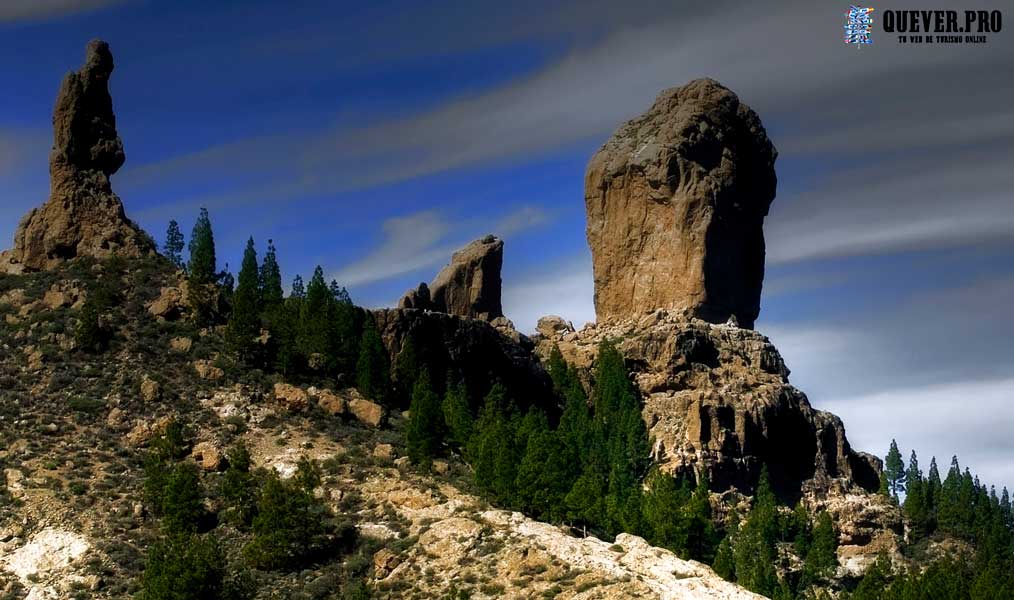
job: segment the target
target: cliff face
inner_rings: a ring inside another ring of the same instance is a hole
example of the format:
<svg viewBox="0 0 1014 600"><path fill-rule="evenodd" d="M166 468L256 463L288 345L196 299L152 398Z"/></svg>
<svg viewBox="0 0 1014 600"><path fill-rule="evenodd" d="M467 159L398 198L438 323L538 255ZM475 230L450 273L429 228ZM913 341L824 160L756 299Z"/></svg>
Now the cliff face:
<svg viewBox="0 0 1014 600"><path fill-rule="evenodd" d="M104 258L114 255L136 257L155 253L155 246L151 238L127 218L120 200L113 192L109 179L125 162L123 144L117 133L108 84L113 68L113 58L107 43L95 39L87 45L85 65L78 71L67 74L60 88L53 114L54 143L49 158L51 185L50 197L42 206L29 212L18 225L12 250L0 254L0 270L11 273L52 269L70 259L81 256Z"/></svg>
<svg viewBox="0 0 1014 600"><path fill-rule="evenodd" d="M547 358L555 344L569 362L582 369L589 385L599 343L607 339L616 342L644 399L643 415L653 442L653 458L669 471L707 474L715 491L732 487L751 494L763 465L767 466L774 489L786 500L797 500L803 492L836 488L873 491L878 487L879 459L851 450L840 418L812 408L804 394L788 383L789 372L775 347L760 333L732 326L716 325L661 309L638 317L614 321L575 332L547 329L538 339L538 353Z"/></svg>
<svg viewBox="0 0 1014 600"><path fill-rule="evenodd" d="M472 242L452 255L451 262L441 270L430 284L421 283L418 288L409 292L399 303L400 308L416 308L490 321L503 316L501 300L501 272L503 257L503 241L491 235Z"/></svg>
<svg viewBox="0 0 1014 600"><path fill-rule="evenodd" d="M621 126L591 159L585 175L586 232L593 259L596 315L601 322L659 308L679 309L711 322L723 322L734 316L744 327L751 327L758 315L765 251L762 223L775 194L776 180L774 164L777 155L757 115L730 91L713 80L703 79L663 91L649 111Z"/></svg>

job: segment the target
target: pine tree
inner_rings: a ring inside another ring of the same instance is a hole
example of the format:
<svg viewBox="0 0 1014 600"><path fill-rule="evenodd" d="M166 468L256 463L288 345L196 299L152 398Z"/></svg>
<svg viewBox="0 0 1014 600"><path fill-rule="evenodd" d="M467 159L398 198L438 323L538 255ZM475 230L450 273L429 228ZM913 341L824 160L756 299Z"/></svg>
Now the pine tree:
<svg viewBox="0 0 1014 600"><path fill-rule="evenodd" d="M237 287L233 297L233 308L228 322L227 338L231 346L241 359L250 363L255 357L257 346L256 339L260 332L260 317L261 296L259 270L252 236L248 241L244 253Z"/></svg>
<svg viewBox="0 0 1014 600"><path fill-rule="evenodd" d="M171 220L168 225L164 247L164 254L177 269L182 269L184 265L182 254L184 247L184 237L179 228L178 224L175 220Z"/></svg>
<svg viewBox="0 0 1014 600"><path fill-rule="evenodd" d="M228 452L228 466L222 478L219 491L225 505L226 515L229 520L237 524L249 525L256 512L256 481L250 471L252 464L251 457L245 445L239 443Z"/></svg>
<svg viewBox="0 0 1014 600"><path fill-rule="evenodd" d="M685 480L679 481L671 475L660 471L656 471L647 478L647 491L644 496L643 511L652 544L667 548L684 558L688 558L689 536L686 519L682 516L691 497L691 492Z"/></svg>
<svg viewBox="0 0 1014 600"><path fill-rule="evenodd" d="M445 434L443 413L439 396L433 391L428 373L424 370L418 377L413 388L408 422L406 428L406 437L407 455L412 462L428 470L441 448Z"/></svg>
<svg viewBox="0 0 1014 600"><path fill-rule="evenodd" d="M296 275L293 280L291 287L290 297L302 300L306 295L306 291L302 277L300 275Z"/></svg>
<svg viewBox="0 0 1014 600"><path fill-rule="evenodd" d="M325 281L322 268L318 265L306 288L305 297L301 306L299 330L297 342L300 353L308 359L310 366L316 370L332 370L335 365L331 320L333 299Z"/></svg>
<svg viewBox="0 0 1014 600"><path fill-rule="evenodd" d="M111 336L109 330L102 325L100 314L102 309L100 295L93 292L87 296L78 317L78 322L74 332L74 338L77 348L87 352L100 353L107 348Z"/></svg>
<svg viewBox="0 0 1014 600"><path fill-rule="evenodd" d="M140 600L204 600L225 597L223 584L226 568L225 556L212 537L189 534L176 534L154 544L150 547L141 580Z"/></svg>
<svg viewBox="0 0 1014 600"><path fill-rule="evenodd" d="M415 384L422 372L426 370L423 366L415 344L414 336L409 335L405 340L395 361L393 372L395 382L394 391L395 399L401 406L405 406L412 400ZM428 379L432 375L427 372Z"/></svg>
<svg viewBox="0 0 1014 600"><path fill-rule="evenodd" d="M266 252L259 270L260 286L262 294L263 310L268 311L282 304L284 297L280 268L277 259L277 255L273 240L269 240Z"/></svg>
<svg viewBox="0 0 1014 600"><path fill-rule="evenodd" d="M303 565L318 552L324 550L326 541L325 511L304 488L293 485L287 485L271 472L261 489L257 506L257 514L252 521L253 539L244 549L244 553L253 566L264 569L291 569Z"/></svg>
<svg viewBox="0 0 1014 600"><path fill-rule="evenodd" d="M204 515L204 511L197 467L191 462L184 462L176 465L169 474L165 484L161 506L162 524L165 531L171 535L196 532L199 523Z"/></svg>
<svg viewBox="0 0 1014 600"><path fill-rule="evenodd" d="M516 486L519 503L524 509L540 519L560 523L566 516L565 498L577 476L576 462L578 457L571 455L557 433L539 425L529 436L518 470Z"/></svg>
<svg viewBox="0 0 1014 600"><path fill-rule="evenodd" d="M714 572L727 581L735 581L735 566L730 536L725 536L718 546L713 564Z"/></svg>
<svg viewBox="0 0 1014 600"><path fill-rule="evenodd" d="M360 393L376 402L383 403L387 398L390 382L390 374L389 359L374 323L370 321L364 329L361 340L359 357L356 365L357 377L357 382Z"/></svg>
<svg viewBox="0 0 1014 600"><path fill-rule="evenodd" d="M887 477L892 497L897 500L900 492L904 492L905 467L903 459L897 445L896 441L892 439L891 445L885 461L885 473Z"/></svg>
<svg viewBox="0 0 1014 600"><path fill-rule="evenodd" d="M192 311L192 318L199 325L212 324L218 309L217 303L218 295L215 285L219 275L216 270L215 243L208 211L202 208L198 219L195 223L189 243L189 258L187 270L188 280L188 303Z"/></svg>
<svg viewBox="0 0 1014 600"><path fill-rule="evenodd" d="M214 282L216 278L216 256L214 236L207 208L201 208L199 216L193 228L189 245L188 275L191 283L202 284L209 284Z"/></svg>
<svg viewBox="0 0 1014 600"><path fill-rule="evenodd" d="M912 528L912 534L916 541L929 533L929 509L927 505L927 487L923 479L922 473L919 467L916 453L913 449L910 457L909 466L906 473L905 487L907 491L903 505L904 514L909 518Z"/></svg>
<svg viewBox="0 0 1014 600"><path fill-rule="evenodd" d="M718 541L718 536L712 518L712 511L710 499L710 482L705 472L698 477L698 483L683 511L683 516L687 533L686 553L689 558L704 562L712 562Z"/></svg>
<svg viewBox="0 0 1014 600"><path fill-rule="evenodd" d="M456 385L448 385L442 405L444 420L448 434L447 439L451 447L460 451L464 450L472 436L474 420L472 416L466 388L463 382Z"/></svg>
<svg viewBox="0 0 1014 600"><path fill-rule="evenodd" d="M806 585L812 584L823 580L833 575L838 564L837 557L838 539L832 520L828 513L822 512L817 518L815 527L813 528L812 541L806 554L805 559L803 580Z"/></svg>
<svg viewBox="0 0 1014 600"><path fill-rule="evenodd" d="M468 448L468 455L471 459L476 483L486 496L511 506L516 498L514 489L520 457L516 442L516 432L511 417L512 407L507 398L505 388L498 383L493 385L485 400L474 427L474 432Z"/></svg>

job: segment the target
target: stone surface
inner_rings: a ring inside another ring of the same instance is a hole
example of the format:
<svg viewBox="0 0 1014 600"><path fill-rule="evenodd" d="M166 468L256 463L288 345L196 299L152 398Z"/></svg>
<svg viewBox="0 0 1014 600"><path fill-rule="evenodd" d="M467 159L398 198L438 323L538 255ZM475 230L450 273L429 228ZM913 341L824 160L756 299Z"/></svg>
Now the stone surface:
<svg viewBox="0 0 1014 600"><path fill-rule="evenodd" d="M209 380L213 381L221 379L224 375L224 371L220 368L214 365L213 361L209 360L198 360L193 363L195 371L201 379Z"/></svg>
<svg viewBox="0 0 1014 600"><path fill-rule="evenodd" d="M223 450L219 444L209 441L203 441L196 444L192 449L191 456L204 471L218 471L224 468L226 462Z"/></svg>
<svg viewBox="0 0 1014 600"><path fill-rule="evenodd" d="M566 360L577 368L586 386L592 386L593 367L600 342L607 339L616 342L644 399L643 415L653 442L652 455L666 470L692 473L707 471L713 490L721 491L732 487L751 494L763 465L768 467L774 489L784 498L794 502L802 493L824 491L834 487L852 491L877 490L880 466L877 458L852 450L839 417L811 407L805 395L788 383L789 372L777 350L765 336L751 330L709 323L660 309L637 319L619 320L569 334L549 336L539 341L538 352L546 361L555 344Z"/></svg>
<svg viewBox="0 0 1014 600"><path fill-rule="evenodd" d="M723 324L733 314L743 327L752 327L759 311L765 252L762 224L776 191L775 151L757 115L732 92L711 79L703 79L663 91L649 111L621 126L591 159L585 175L586 231L593 258L596 313L599 321L628 317L658 308L686 310L693 316Z"/></svg>
<svg viewBox="0 0 1014 600"><path fill-rule="evenodd" d="M562 317L554 315L548 315L540 318L537 323L536 330L538 333L546 337L552 337L556 335L575 331L572 323L563 319Z"/></svg>
<svg viewBox="0 0 1014 600"><path fill-rule="evenodd" d="M346 413L348 401L346 397L326 388L324 389L311 388L307 391L316 399L318 406L327 413L333 415L340 415Z"/></svg>
<svg viewBox="0 0 1014 600"><path fill-rule="evenodd" d="M140 390L141 398L146 402L153 402L160 399L162 391L161 386L157 381L151 378L147 374L143 376L140 386Z"/></svg>
<svg viewBox="0 0 1014 600"><path fill-rule="evenodd" d="M15 234L14 247L0 256L0 270L12 273L51 269L70 259L81 256L104 258L114 255L133 257L155 253L155 245L150 237L126 217L121 200L113 193L109 178L123 165L125 156L122 142L117 134L108 83L113 67L113 59L107 43L95 39L87 45L85 65L78 71L67 74L60 88L53 114L54 143L50 153L50 197L42 206L32 210L22 219Z"/></svg>
<svg viewBox="0 0 1014 600"><path fill-rule="evenodd" d="M383 421L384 412L383 406L358 396L351 399L348 404L349 412L358 420L362 423L372 427L380 427Z"/></svg>
<svg viewBox="0 0 1014 600"><path fill-rule="evenodd" d="M309 406L309 393L305 390L290 384L279 382L274 384L274 398L288 410L293 411L303 411Z"/></svg>
<svg viewBox="0 0 1014 600"><path fill-rule="evenodd" d="M503 257L503 241L491 234L481 239L474 241L452 255L451 262L443 268L429 285L421 283L418 288L409 292L399 303L399 308L413 308L429 310L490 321L503 316L501 300L501 272Z"/></svg>
<svg viewBox="0 0 1014 600"><path fill-rule="evenodd" d="M146 308L151 315L161 320L165 320L170 321L178 319L183 315L187 308L187 303L184 290L180 287L162 287L159 296L150 302Z"/></svg>
<svg viewBox="0 0 1014 600"><path fill-rule="evenodd" d="M180 354L187 354L191 349L194 341L188 337L178 337L170 339L169 346L170 351Z"/></svg>

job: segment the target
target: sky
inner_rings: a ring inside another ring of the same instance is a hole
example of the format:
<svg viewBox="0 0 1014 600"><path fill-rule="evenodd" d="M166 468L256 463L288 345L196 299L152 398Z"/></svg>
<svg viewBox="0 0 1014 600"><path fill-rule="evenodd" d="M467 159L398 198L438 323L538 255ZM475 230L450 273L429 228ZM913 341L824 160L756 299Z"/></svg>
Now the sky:
<svg viewBox="0 0 1014 600"><path fill-rule="evenodd" d="M842 416L853 447L883 456L893 437L907 456L914 447L924 469L933 455L944 468L955 454L987 483L1014 488L1014 79L1014 23L979 45L901 44L877 22L885 9L1004 9L1001 2L900 1L874 10L874 45L858 48L842 44L847 2L697 3L661 0L517 2L307 1L3 0L0 14L0 240L11 240L20 216L46 198L51 111L62 74L79 67L89 38L109 40L116 62L110 88L128 161L112 181L130 216L161 241L170 218L188 232L202 205L211 211L221 261L238 266L245 240L252 235L261 249L273 238L285 276L309 275L318 263L364 306L389 306L417 282L430 280L456 248L489 232L505 238L504 310L522 331L531 331L540 315L560 314L579 326L593 319L591 261L584 235L583 175L588 159L622 122L646 110L660 90L706 75L726 84L760 115L779 153L777 195L765 224L768 266L757 329L773 339L792 371L791 380L818 407Z"/></svg>

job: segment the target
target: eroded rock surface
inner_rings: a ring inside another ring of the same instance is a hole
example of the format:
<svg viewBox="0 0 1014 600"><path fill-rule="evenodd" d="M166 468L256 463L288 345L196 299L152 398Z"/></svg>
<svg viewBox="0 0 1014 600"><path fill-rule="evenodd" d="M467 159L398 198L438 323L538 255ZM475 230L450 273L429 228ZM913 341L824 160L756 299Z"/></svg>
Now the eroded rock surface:
<svg viewBox="0 0 1014 600"><path fill-rule="evenodd" d="M663 91L649 111L621 126L588 163L585 180L587 235L593 258L596 313L599 321L627 317L657 308L684 310L710 322L725 323L733 314L742 326L751 328L758 314L765 254L762 224L776 191L774 164L777 153L769 140L758 116L729 89L708 78Z"/></svg>
<svg viewBox="0 0 1014 600"><path fill-rule="evenodd" d="M19 224L12 249L0 254L0 270L11 273L52 269L67 260L81 256L104 258L114 255L134 257L155 253L155 245L150 237L126 217L121 200L113 193L109 178L121 167L125 159L123 144L117 133L108 83L113 67L113 58L106 41L94 40L87 45L85 65L78 71L66 74L60 89L53 114L54 142L50 155L50 197L43 205L30 211Z"/></svg>
<svg viewBox="0 0 1014 600"><path fill-rule="evenodd" d="M812 407L804 394L788 383L789 372L776 348L761 333L732 326L716 325L661 309L643 316L585 328L577 332L540 336L537 352L547 359L554 345L558 346L566 360L580 369L587 384L591 385L592 369L600 342L612 339L624 357L644 398L643 415L653 442L653 457L667 469L680 472L707 472L714 490L734 488L751 494L764 464L768 467L774 489L787 500L796 500L803 490L825 490L834 485L853 490L877 490L880 460L851 450L840 418Z"/></svg>

